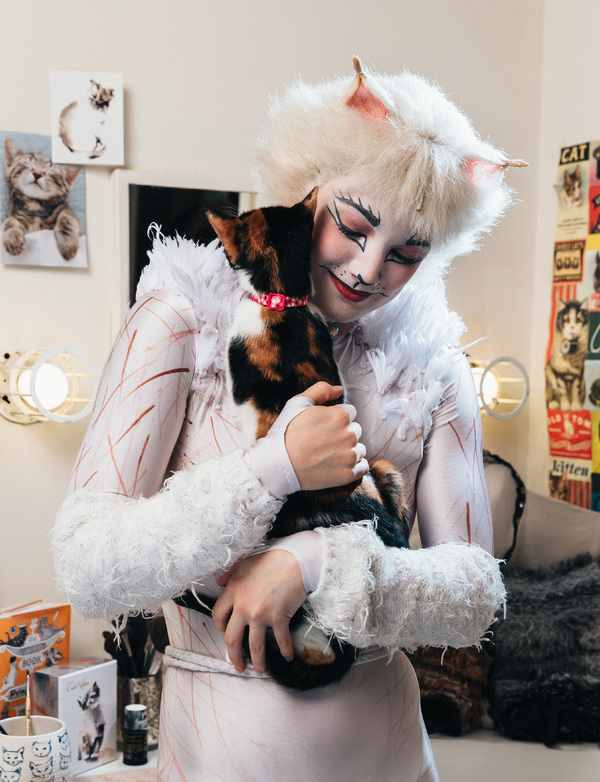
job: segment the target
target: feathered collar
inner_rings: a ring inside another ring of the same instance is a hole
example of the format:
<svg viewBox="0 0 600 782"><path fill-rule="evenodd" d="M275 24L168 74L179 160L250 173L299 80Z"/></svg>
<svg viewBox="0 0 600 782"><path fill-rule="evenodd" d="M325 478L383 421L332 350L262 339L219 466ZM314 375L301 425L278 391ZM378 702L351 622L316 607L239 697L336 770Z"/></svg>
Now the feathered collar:
<svg viewBox="0 0 600 782"><path fill-rule="evenodd" d="M440 394L431 387L438 385L451 353L461 353L458 345L465 328L459 317L448 309L443 281L429 277L419 281L418 273L393 301L364 317L352 337L363 342L378 393L382 394L394 385L405 397L418 395L429 414L441 401ZM202 246L182 237L164 237L156 224L148 229L154 245L148 254L150 263L143 270L137 289L136 298L162 288L176 288L192 302L198 321L196 376L198 380L214 374L220 379L213 389L215 404L219 403L224 386L226 340L234 310L245 295L238 282L236 273L230 268L218 240Z"/></svg>

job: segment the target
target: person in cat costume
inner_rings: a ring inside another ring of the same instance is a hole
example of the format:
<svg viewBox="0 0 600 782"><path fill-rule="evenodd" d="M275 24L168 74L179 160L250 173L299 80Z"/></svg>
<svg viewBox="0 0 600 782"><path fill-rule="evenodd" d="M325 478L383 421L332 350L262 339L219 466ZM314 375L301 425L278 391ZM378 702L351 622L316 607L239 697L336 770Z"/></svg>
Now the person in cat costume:
<svg viewBox="0 0 600 782"><path fill-rule="evenodd" d="M361 780L428 782L440 779L420 713L418 683L403 650L479 645L505 598L504 586L493 550L490 510L484 479L479 409L467 359L458 346L464 324L447 306L443 275L453 257L471 250L511 201L502 173L510 162L502 152L483 142L460 111L435 87L413 74L387 75L364 71L355 59L355 75L312 86L299 82L274 102L257 150L259 189L265 203L293 205L319 185L314 234L312 302L328 320L347 393L346 405L323 406L336 392L321 383L290 401L265 438L242 450L225 376L225 341L232 315L244 294L217 241L205 247L155 231L150 260L104 370L94 411L52 534L59 588L83 616L116 619L135 612L164 610L169 632L161 710L158 775L161 782L207 780ZM298 490L337 487L363 475L375 456L390 459L404 474L411 524L418 512L422 549L387 549L376 534L373 520L304 532L263 545L269 526L288 495ZM288 620L306 598L315 626L360 648L359 658L342 682L304 693L291 692L271 680L264 666L265 631L271 626L284 657L291 654ZM188 589L219 596L211 619L172 601ZM247 627L252 660L244 660L241 641Z"/></svg>

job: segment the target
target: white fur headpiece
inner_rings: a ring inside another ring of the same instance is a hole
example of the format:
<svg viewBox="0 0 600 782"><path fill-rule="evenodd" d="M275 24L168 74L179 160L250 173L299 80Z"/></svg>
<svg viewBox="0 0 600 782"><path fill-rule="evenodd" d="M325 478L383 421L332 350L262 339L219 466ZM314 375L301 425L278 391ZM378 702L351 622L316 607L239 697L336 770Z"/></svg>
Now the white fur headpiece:
<svg viewBox="0 0 600 782"><path fill-rule="evenodd" d="M472 250L481 234L489 230L510 203L510 191L502 176L507 165L527 165L520 161L509 161L504 153L482 140L463 113L435 86L408 71L393 76L364 71L358 59L354 57L355 79L340 78L317 85L308 85L299 80L288 88L284 96L272 100L268 121L258 141L257 172L258 190L268 203L291 205L302 199L313 187L342 176L361 176L368 195L391 206L397 216L413 215L415 231L432 245L431 260L442 268L452 257Z"/></svg>

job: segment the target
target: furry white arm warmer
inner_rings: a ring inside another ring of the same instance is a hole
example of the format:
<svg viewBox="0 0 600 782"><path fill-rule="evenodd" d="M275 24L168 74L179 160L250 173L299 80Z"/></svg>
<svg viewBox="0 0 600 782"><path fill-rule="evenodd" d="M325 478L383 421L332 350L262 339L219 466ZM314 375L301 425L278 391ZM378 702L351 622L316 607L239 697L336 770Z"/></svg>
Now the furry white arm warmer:
<svg viewBox="0 0 600 782"><path fill-rule="evenodd" d="M456 648L478 644L493 621L496 613L506 598L497 560L480 547L457 543L446 543L418 550L386 548L368 522L319 530L324 539L325 559L319 586L308 597L315 625L327 633L332 633L358 647L383 646L393 650L401 648L410 652L421 646L448 647Z"/></svg>
<svg viewBox="0 0 600 782"><path fill-rule="evenodd" d="M111 618L141 610L156 611L163 602L184 592L189 586L226 569L240 557L248 554L261 544L282 503L274 499L249 469L240 450L217 459L209 460L193 471L176 473L166 484L163 490L150 498L132 498L103 491L78 490L65 500L58 513L52 539L58 588L83 616Z"/></svg>

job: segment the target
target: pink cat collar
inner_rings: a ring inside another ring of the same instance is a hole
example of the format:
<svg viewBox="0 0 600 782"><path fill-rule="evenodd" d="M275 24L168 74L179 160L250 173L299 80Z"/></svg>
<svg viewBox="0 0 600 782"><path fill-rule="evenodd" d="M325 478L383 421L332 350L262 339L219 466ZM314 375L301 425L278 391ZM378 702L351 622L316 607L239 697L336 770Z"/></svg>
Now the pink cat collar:
<svg viewBox="0 0 600 782"><path fill-rule="evenodd" d="M288 297L282 294L276 293L270 293L268 294L253 294L251 298L255 302L260 304L270 309L278 311L283 311L286 307L290 308L304 306L308 303L308 295L301 298L293 297Z"/></svg>

